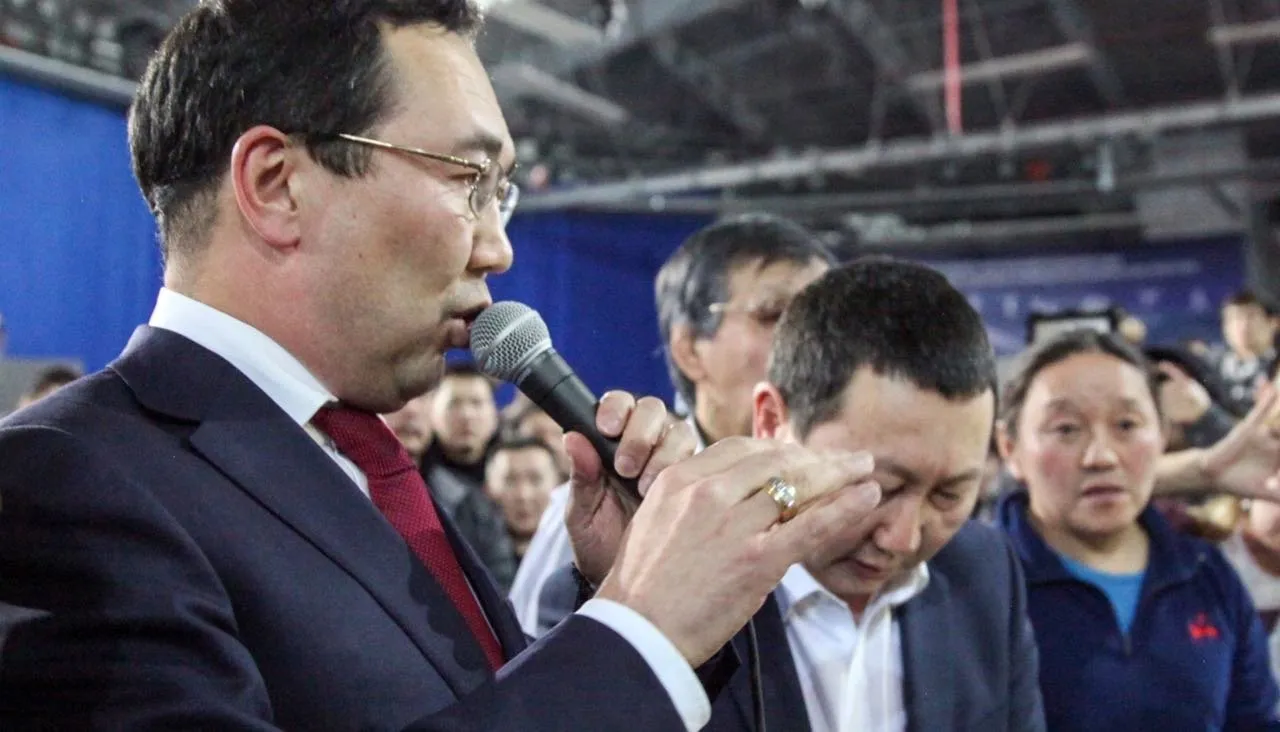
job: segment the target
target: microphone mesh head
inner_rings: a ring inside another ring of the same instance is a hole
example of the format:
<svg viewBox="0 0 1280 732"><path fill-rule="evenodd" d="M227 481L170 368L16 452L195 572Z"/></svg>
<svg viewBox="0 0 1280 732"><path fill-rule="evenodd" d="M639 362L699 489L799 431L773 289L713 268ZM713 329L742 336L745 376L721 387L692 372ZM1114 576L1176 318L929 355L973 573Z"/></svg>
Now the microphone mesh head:
<svg viewBox="0 0 1280 732"><path fill-rule="evenodd" d="M550 334L545 323L537 312L522 303L509 301L494 304L482 312L473 322L470 335L470 348L476 367L489 376L506 381L515 381L521 374L522 369L536 356L551 348Z"/></svg>

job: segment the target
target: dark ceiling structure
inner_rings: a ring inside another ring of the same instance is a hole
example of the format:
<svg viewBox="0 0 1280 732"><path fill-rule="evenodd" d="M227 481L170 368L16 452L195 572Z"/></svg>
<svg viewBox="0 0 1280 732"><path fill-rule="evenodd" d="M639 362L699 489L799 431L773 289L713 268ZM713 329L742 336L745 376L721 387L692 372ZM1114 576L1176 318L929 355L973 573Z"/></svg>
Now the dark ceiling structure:
<svg viewBox="0 0 1280 732"><path fill-rule="evenodd" d="M1190 191L1217 215L1240 218L1259 197L1275 196L1280 167L1280 0L488 0L486 29L478 43L517 141L528 210L684 211L714 213L766 209L790 214L826 229L874 240L1053 235L1080 230L1134 230L1159 194ZM151 49L192 0L0 0L0 67L123 104Z"/></svg>

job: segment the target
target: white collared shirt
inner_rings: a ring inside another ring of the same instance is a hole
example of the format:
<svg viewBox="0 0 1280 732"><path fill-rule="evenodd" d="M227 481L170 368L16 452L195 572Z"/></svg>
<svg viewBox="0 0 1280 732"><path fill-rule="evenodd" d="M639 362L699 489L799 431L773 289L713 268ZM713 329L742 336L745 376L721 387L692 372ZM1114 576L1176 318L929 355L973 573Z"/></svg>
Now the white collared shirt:
<svg viewBox="0 0 1280 732"><path fill-rule="evenodd" d="M903 693L903 670L900 625L893 610L923 592L929 581L927 566L923 564L885 587L868 605L858 620L847 604L828 591L801 565L792 565L779 586L778 597L791 653L801 684L812 732L900 732L906 728L907 715Z"/></svg>
<svg viewBox="0 0 1280 732"><path fill-rule="evenodd" d="M367 478L352 461L341 455L331 441L309 422L320 408L336 399L302 363L267 335L223 312L163 287L159 294L149 324L182 335L225 359L246 376L313 438L353 481L364 495L369 496ZM591 599L577 612L607 626L636 648L670 696L676 709L690 732L701 729L710 719L711 709L709 700L692 668L670 641L644 617L627 607L609 600Z"/></svg>

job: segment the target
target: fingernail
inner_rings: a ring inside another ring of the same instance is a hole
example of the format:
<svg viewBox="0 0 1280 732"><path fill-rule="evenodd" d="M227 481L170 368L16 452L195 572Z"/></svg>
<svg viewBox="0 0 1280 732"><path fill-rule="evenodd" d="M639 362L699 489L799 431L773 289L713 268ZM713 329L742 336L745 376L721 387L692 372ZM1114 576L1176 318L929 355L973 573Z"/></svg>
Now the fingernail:
<svg viewBox="0 0 1280 732"><path fill-rule="evenodd" d="M874 460L869 452L860 452L853 455L849 463L850 469L856 472L871 472L874 468Z"/></svg>
<svg viewBox="0 0 1280 732"><path fill-rule="evenodd" d="M862 499L872 506L877 505L881 497L881 487L876 481L869 481L858 484L858 491Z"/></svg>
<svg viewBox="0 0 1280 732"><path fill-rule="evenodd" d="M623 455L619 455L615 461L615 467L619 474L624 477L634 477L638 471L638 467L635 460L629 456Z"/></svg>
<svg viewBox="0 0 1280 732"><path fill-rule="evenodd" d="M620 415L609 413L605 413L599 417L598 423L600 428L605 432L614 435L619 434L623 426Z"/></svg>

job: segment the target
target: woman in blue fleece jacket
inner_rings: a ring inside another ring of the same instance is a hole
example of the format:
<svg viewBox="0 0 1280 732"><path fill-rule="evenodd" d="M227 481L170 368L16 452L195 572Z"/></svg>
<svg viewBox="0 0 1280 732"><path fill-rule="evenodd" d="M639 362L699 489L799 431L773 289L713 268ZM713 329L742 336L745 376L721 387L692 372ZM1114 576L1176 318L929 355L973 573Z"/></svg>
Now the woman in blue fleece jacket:
<svg viewBox="0 0 1280 732"><path fill-rule="evenodd" d="M1280 696L1270 672L1265 638L1246 590L1219 552L1207 543L1176 534L1148 504L1154 487L1156 463L1166 444L1150 370L1140 354L1111 336L1083 331L1062 335L1034 349L1004 392L997 435L1008 469L1027 489L1007 496L997 512L1024 565L1028 584L1028 608L1040 651L1040 683L1050 732L1173 732L1211 730L1280 730L1276 709Z"/></svg>

